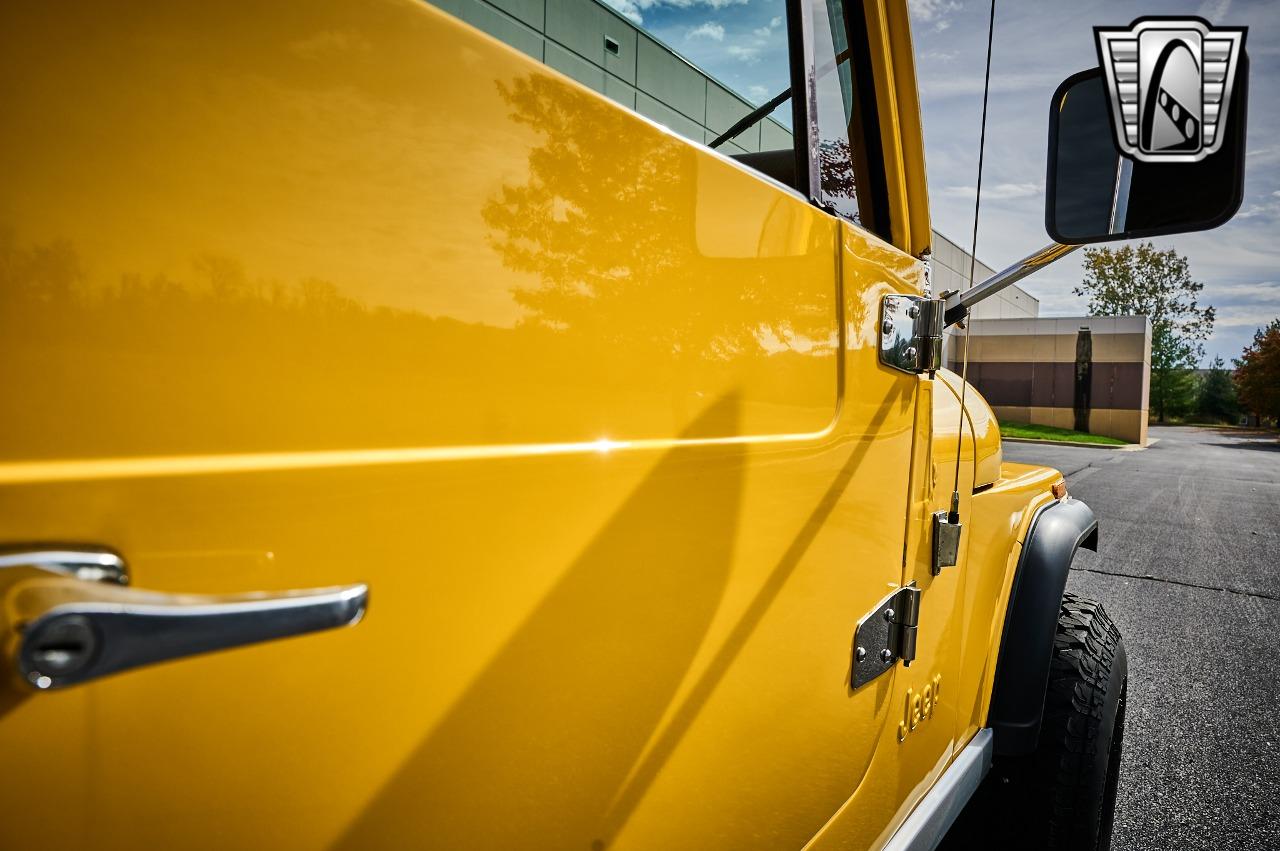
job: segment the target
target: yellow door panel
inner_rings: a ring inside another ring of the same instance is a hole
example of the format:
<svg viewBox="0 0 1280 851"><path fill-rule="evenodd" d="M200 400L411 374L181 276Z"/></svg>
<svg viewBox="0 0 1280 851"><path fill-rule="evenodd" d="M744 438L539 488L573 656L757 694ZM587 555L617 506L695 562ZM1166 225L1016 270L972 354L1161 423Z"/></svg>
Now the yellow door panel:
<svg viewBox="0 0 1280 851"><path fill-rule="evenodd" d="M368 582L371 608L358 626L166 663L45 694L9 682L0 705L0 748L10 780L0 801L2 847L770 848L803 845L859 787L898 705L893 672L852 693L848 684L853 625L901 580L918 380L878 366L873 322L883 293L918 291L920 264L706 149L684 142L435 10L413 2L213 4L180 1L158 5L26 4L7 10L0 38L4 133L0 143L0 379L0 544L53 541L108 545L126 556L135 586L169 592L242 593Z"/></svg>
<svg viewBox="0 0 1280 851"><path fill-rule="evenodd" d="M11 348L0 382L24 388L27 406L46 415L0 419L0 454L11 460L373 447L515 444L674 437L711 401L733 390L741 401L733 435L813 433L828 427L836 406L834 222L720 157L705 154L427 6L404 3L140 4L134 9L88 3L7 11L1 69L20 85L5 88L3 251L0 326ZM94 429L72 426L87 408L95 411Z"/></svg>

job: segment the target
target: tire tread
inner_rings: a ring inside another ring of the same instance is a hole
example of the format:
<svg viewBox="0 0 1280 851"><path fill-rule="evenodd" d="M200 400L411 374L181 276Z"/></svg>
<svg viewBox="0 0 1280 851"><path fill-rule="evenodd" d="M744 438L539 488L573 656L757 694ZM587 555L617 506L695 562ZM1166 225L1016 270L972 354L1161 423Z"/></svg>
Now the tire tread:
<svg viewBox="0 0 1280 851"><path fill-rule="evenodd" d="M1052 656L1038 756L1041 779L1053 791L1048 818L1049 847L1079 848L1082 830L1091 835L1097 833L1106 814L1099 811L1095 790L1098 779L1095 774L1101 759L1104 772L1106 755L1098 751L1110 748L1109 735L1106 742L1098 741L1105 728L1106 701L1114 664L1127 664L1119 630L1100 604L1067 591L1062 600ZM1098 836L1101 845L1110 837Z"/></svg>

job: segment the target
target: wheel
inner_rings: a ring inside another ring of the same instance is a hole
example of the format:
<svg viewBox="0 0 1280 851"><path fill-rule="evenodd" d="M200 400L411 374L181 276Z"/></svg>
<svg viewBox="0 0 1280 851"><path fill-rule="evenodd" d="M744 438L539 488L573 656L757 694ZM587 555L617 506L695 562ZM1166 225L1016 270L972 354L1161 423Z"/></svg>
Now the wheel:
<svg viewBox="0 0 1280 851"><path fill-rule="evenodd" d="M1052 659L1044 718L1034 761L1037 769L1035 779L1047 799L1046 848L1103 851L1110 848L1122 748L1127 684L1127 656L1119 631L1100 604L1066 593L1061 606Z"/></svg>
<svg viewBox="0 0 1280 851"><path fill-rule="evenodd" d="M950 849L971 848L1050 849L1054 851L1107 851L1110 847L1123 740L1127 678L1127 656L1120 633L1101 605L1067 592L1062 600L1052 656L1043 720L1036 751L1028 757L997 759L990 773L942 847Z"/></svg>

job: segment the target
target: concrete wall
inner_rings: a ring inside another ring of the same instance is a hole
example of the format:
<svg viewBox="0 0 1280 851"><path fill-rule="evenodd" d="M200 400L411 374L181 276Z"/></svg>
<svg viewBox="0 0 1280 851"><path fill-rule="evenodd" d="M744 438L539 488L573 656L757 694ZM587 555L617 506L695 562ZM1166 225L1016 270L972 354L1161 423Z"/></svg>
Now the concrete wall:
<svg viewBox="0 0 1280 851"><path fill-rule="evenodd" d="M968 377L989 402L1000 420L1040 424L1070 429L1076 428L1077 374L1077 343L1081 328L1089 328L1092 352L1089 366L1087 431L1138 443L1146 441L1150 368L1151 325L1145 316L972 320Z"/></svg>

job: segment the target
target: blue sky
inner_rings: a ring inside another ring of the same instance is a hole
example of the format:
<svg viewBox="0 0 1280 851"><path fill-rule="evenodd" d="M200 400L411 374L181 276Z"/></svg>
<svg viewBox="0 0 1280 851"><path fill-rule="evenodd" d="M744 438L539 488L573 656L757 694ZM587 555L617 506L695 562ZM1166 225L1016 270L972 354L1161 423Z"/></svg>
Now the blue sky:
<svg viewBox="0 0 1280 851"><path fill-rule="evenodd" d="M1215 306L1219 317L1205 356L1235 357L1251 339L1255 329L1280 315L1280 3L1275 0L1165 0L1159 3L1106 0L1002 0L997 7L982 214L977 253L988 264L999 269L1049 242L1043 224L1045 154L1049 97L1067 75L1097 65L1092 26L1125 26L1142 15L1200 14L1214 24L1250 27L1246 44L1251 61L1246 199L1235 220L1212 232L1155 239L1160 247L1174 247L1189 258L1193 276L1206 284L1200 303ZM910 0L926 141L928 176L935 227L966 247L971 238L988 5L984 0ZM609 0L614 6L682 54L753 101L760 102L786 87L785 27L773 21L783 15L782 0ZM1079 315L1087 305L1070 291L1081 275L1078 252L1028 279L1023 286L1041 300L1041 315Z"/></svg>

